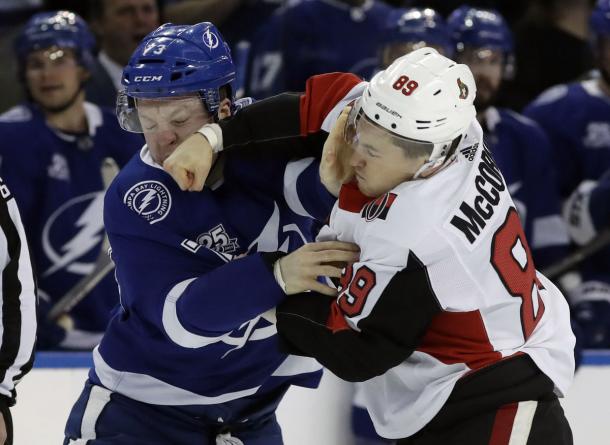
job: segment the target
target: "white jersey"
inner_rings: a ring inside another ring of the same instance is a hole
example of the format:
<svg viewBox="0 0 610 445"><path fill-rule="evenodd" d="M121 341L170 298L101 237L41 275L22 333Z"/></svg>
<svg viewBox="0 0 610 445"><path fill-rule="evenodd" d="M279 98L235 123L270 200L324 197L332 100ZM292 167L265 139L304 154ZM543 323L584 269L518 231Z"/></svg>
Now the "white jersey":
<svg viewBox="0 0 610 445"><path fill-rule="evenodd" d="M480 125L473 121L453 163L430 178L404 182L374 201L364 198L354 185L344 186L327 227L322 230L318 239L337 239L358 244L361 249L360 261L345 271L335 309L331 310L328 326L335 332L347 327L373 338L378 334L397 343L413 341L412 353L407 358L362 383L364 399L378 433L387 438L409 437L425 426L443 407L459 379L467 374L524 352L554 384L556 395L563 396L572 381L574 370L573 348L575 340L571 330L568 305L557 287L535 269L519 218L503 177L483 143Z"/></svg>

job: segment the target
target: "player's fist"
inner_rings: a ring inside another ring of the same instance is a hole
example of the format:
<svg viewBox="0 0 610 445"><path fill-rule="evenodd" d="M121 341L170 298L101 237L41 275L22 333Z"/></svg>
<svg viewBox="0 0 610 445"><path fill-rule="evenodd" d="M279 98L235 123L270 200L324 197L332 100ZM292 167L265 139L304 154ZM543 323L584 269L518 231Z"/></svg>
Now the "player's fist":
<svg viewBox="0 0 610 445"><path fill-rule="evenodd" d="M201 191L210 171L213 161L213 155L212 148L207 139L201 133L195 133L179 145L169 157L163 162L163 167L172 177L183 191Z"/></svg>
<svg viewBox="0 0 610 445"><path fill-rule="evenodd" d="M353 174L353 169L350 165L350 159L352 151L352 147L345 139L344 134L344 130L351 106L347 106L342 112L333 126L329 135L325 142L319 169L321 181L330 193L337 197L342 184L348 182L351 178Z"/></svg>

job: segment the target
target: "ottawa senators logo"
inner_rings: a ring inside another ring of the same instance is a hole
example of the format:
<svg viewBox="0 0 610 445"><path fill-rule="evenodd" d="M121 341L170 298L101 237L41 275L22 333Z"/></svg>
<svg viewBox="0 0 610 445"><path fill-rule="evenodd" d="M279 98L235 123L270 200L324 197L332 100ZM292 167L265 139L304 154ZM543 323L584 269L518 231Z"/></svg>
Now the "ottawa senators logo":
<svg viewBox="0 0 610 445"><path fill-rule="evenodd" d="M458 78L457 79L457 83L460 93L459 98L461 99L465 99L468 97L469 91L468 86Z"/></svg>
<svg viewBox="0 0 610 445"><path fill-rule="evenodd" d="M361 215L368 223L376 219L380 219L385 220L390 208L395 200L397 195L393 193L386 193L380 197L370 202L362 209Z"/></svg>

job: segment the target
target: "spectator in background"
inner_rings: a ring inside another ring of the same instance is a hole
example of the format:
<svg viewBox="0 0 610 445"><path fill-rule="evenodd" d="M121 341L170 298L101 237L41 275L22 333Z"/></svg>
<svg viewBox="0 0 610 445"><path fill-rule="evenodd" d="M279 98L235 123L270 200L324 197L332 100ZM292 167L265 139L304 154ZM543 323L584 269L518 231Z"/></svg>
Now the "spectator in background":
<svg viewBox="0 0 610 445"><path fill-rule="evenodd" d="M91 27L98 39L100 52L91 70L91 78L86 88L88 100L99 105L115 107L117 93L121 86L121 75L123 67L127 64L129 57L143 38L159 26L160 22L159 11L155 0L90 0L90 19Z"/></svg>
<svg viewBox="0 0 610 445"><path fill-rule="evenodd" d="M113 276L108 276L64 318L64 326L45 322L47 309L91 271L100 251L103 235L102 209L103 191L100 167L104 157L113 157L121 166L136 152L141 142L140 137L122 132L113 114L85 101L84 85L92 68L94 39L81 17L67 11L37 13L27 23L14 44L19 73L28 101L0 115L0 139L1 173L18 202L35 263L41 302L38 344L41 349L59 346L66 348L87 349L96 345L110 316L110 311L119 299Z"/></svg>
<svg viewBox="0 0 610 445"><path fill-rule="evenodd" d="M502 16L496 11L463 6L454 11L447 19L456 52L456 62L467 64L474 74L477 87L476 106L477 118L485 133L487 143L506 181L520 216L537 267L543 268L560 259L567 253L569 237L561 215L559 198L556 187L555 173L551 159L552 155L548 137L536 122L508 109L495 107L496 100L503 81L513 71L513 42L511 32Z"/></svg>
<svg viewBox="0 0 610 445"><path fill-rule="evenodd" d="M258 98L265 97L285 91L300 91L304 89L307 78L315 74L336 71L348 71L362 76L370 74L377 64L376 54L383 28L392 8L383 2L375 0L313 0L288 4L277 11L261 29L260 33L254 38L251 53L252 65L249 73L248 94Z"/></svg>
<svg viewBox="0 0 610 445"><path fill-rule="evenodd" d="M13 445L13 430L11 414L9 408L15 404L16 398L15 386L31 368L34 360L34 346L36 335L36 289L27 242L17 206L9 189L0 178L0 257L2 284L0 288L0 304L2 308L2 317L0 317L0 373L2 377L0 384L0 444Z"/></svg>
<svg viewBox="0 0 610 445"><path fill-rule="evenodd" d="M575 80L593 68L593 60L591 50L588 42L589 28L588 22L594 0L534 0L529 3L528 11L523 19L515 24L515 38L516 76L506 84L501 99L502 104L519 111L545 89L557 84Z"/></svg>
<svg viewBox="0 0 610 445"><path fill-rule="evenodd" d="M559 190L562 199L569 198L564 209L573 239L578 245L587 242L600 227L601 219L594 225L580 207L588 207L585 197L590 195L595 184L610 168L610 0L599 0L591 16L591 28L593 32L592 47L599 75L592 79L556 86L546 91L525 109L525 114L538 121L550 137L553 150L553 161L559 174ZM585 337L585 347L610 347L610 249L605 249L585 261L580 268L583 282L570 295L574 308L573 313L582 326ZM595 311L589 310L592 305L597 306ZM599 211L603 212L604 207L599 207ZM602 325L609 327L601 330Z"/></svg>

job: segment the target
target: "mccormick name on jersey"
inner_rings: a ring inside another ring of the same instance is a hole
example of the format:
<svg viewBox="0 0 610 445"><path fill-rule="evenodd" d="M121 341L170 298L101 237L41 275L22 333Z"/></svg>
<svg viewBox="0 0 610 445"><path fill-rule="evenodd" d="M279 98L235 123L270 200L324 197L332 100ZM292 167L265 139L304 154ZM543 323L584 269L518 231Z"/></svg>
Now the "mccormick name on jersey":
<svg viewBox="0 0 610 445"><path fill-rule="evenodd" d="M487 147L482 143L481 155L478 161L477 173L474 178L474 186L476 190L474 197L470 194L469 198L461 202L458 212L451 218L450 223L463 233L469 243L473 244L486 225L486 221L490 220L493 216L496 208L500 201L500 193L506 190L506 186L503 178ZM473 146L474 152L478 147ZM467 159L472 160L471 156Z"/></svg>

